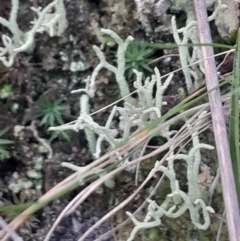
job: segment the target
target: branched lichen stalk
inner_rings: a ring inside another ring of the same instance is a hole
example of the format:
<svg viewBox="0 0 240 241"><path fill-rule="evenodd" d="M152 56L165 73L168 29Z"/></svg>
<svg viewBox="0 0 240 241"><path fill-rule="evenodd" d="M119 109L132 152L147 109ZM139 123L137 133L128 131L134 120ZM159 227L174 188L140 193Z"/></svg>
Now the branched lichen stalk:
<svg viewBox="0 0 240 241"><path fill-rule="evenodd" d="M127 241L133 240L139 230L157 226L162 223L161 219L164 215L170 218L176 218L180 216L187 210L189 210L191 220L195 227L203 230L208 228L210 224L210 218L209 214L214 212L213 208L206 206L206 205L202 198L202 195L199 189L198 183L199 169L201 160L201 156L200 149L213 149L213 147L209 145L203 143L199 143L199 140L197 131L193 131L192 136L193 142L193 146L187 155L185 154L179 154L175 155L172 153L167 159L168 163L168 167L163 166L155 165L155 169L164 173L168 178L170 182L171 193L167 196L164 202L160 206L153 200L149 200L148 210L146 215L143 221L139 221L131 214L128 211L127 214L131 219L135 226L132 231L130 236ZM181 190L179 186L179 182L176 178L176 172L174 168L174 161L180 159L186 161L187 167L188 193ZM192 128L188 122L187 126L191 132L194 127L196 127L200 124L199 123L203 121L206 114L204 111L199 117L197 121ZM199 212L203 212L203 220L201 223Z"/></svg>

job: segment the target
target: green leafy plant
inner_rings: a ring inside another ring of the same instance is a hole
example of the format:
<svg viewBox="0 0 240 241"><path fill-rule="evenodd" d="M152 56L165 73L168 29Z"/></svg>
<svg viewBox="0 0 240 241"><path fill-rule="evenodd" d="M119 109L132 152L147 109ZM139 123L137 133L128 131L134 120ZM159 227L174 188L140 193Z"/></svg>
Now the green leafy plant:
<svg viewBox="0 0 240 241"><path fill-rule="evenodd" d="M32 205L34 203L35 199L34 197L30 197L25 194L24 192L19 192L21 193L17 196L14 192L12 195L13 201L3 199L4 204L1 208L0 206L0 214L5 218L3 219L7 222L11 221L17 216L25 209ZM24 223L24 228L31 230L32 228L36 228L36 226L39 221L34 215L31 215Z"/></svg>
<svg viewBox="0 0 240 241"><path fill-rule="evenodd" d="M9 152L3 147L8 144L12 144L13 142L9 140L4 139L0 139L0 161L5 160L3 159L9 158ZM0 137L2 137L9 129L10 128L5 128L2 130L0 130Z"/></svg>
<svg viewBox="0 0 240 241"><path fill-rule="evenodd" d="M144 73L145 71L152 73L153 71L148 65L148 64L151 60L149 57L153 54L154 50L154 49L147 46L141 42L137 41L132 41L129 45L127 49L125 54L125 58L126 66L125 65L126 75L129 80L133 75L133 73L132 69L135 69L139 71Z"/></svg>
<svg viewBox="0 0 240 241"><path fill-rule="evenodd" d="M34 118L41 118L40 125L43 125L47 127L52 127L64 123L62 117L63 114L67 112L68 108L68 106L62 104L63 100L62 98L56 99L57 100L52 100L45 98L43 98L36 103L33 109L33 114ZM65 131L53 131L51 136L49 140L51 142L55 139L61 136L70 143L70 139L68 135Z"/></svg>
<svg viewBox="0 0 240 241"><path fill-rule="evenodd" d="M50 136L49 142L51 142L55 139L61 137L62 137L70 143L71 141L69 136L67 132L68 131L63 131L55 130L57 131L53 131L51 137Z"/></svg>
<svg viewBox="0 0 240 241"><path fill-rule="evenodd" d="M53 126L59 125L64 123L62 117L63 113L67 111L68 107L68 106L62 104L63 100L62 98L57 99L55 100L51 100L47 98L43 98L43 99L38 101L35 105L33 109L33 114L34 118L41 118L40 125L44 125L48 127Z"/></svg>

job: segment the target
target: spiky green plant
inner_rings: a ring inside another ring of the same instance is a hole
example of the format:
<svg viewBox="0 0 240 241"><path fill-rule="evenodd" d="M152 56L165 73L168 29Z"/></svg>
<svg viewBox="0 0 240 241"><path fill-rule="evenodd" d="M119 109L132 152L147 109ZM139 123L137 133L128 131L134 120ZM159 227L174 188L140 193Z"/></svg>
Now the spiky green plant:
<svg viewBox="0 0 240 241"><path fill-rule="evenodd" d="M145 71L152 73L153 71L148 65L148 64L152 59L148 58L153 54L154 50L153 48L147 46L141 42L139 41L132 41L129 45L126 51L125 56L125 61L126 65L125 68L126 72L126 76L129 80L133 75L133 73L132 68L144 73Z"/></svg>
<svg viewBox="0 0 240 241"><path fill-rule="evenodd" d="M14 193L12 195L12 201L4 199L3 200L4 205L1 208L0 206L0 211L1 215L3 215L6 222L8 222L14 219L20 213L25 209L33 204L35 200L35 198L31 196L31 197L26 195L24 192L20 192L19 196ZM32 230L32 228L36 228L36 226L39 221L34 215L31 215L24 223L23 227L29 230Z"/></svg>
<svg viewBox="0 0 240 241"><path fill-rule="evenodd" d="M48 127L53 126L59 125L64 123L62 117L63 114L67 111L68 107L68 106L62 104L63 100L64 99L60 98L55 100L51 100L47 98L44 98L40 100L34 105L33 112L34 119L35 118L41 118L40 125L44 125Z"/></svg>
<svg viewBox="0 0 240 241"><path fill-rule="evenodd" d="M67 105L62 105L63 99L61 98L55 100L51 100L47 98L44 98L36 102L33 109L33 117L36 118L41 118L40 125L43 125L47 127L52 127L60 124L60 125L64 123L62 117L67 111L69 109ZM61 136L70 143L70 138L66 132L64 131L53 131L51 136L49 140L49 142L51 142L55 139Z"/></svg>

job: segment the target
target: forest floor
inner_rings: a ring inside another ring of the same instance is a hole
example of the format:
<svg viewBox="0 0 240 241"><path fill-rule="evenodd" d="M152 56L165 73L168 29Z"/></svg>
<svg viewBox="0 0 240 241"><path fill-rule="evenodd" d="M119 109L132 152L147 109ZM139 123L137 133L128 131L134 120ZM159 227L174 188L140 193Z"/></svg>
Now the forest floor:
<svg viewBox="0 0 240 241"><path fill-rule="evenodd" d="M0 162L0 206L36 201L43 194L73 172L61 166L61 162L69 162L78 166L84 166L92 162L93 158L88 149L87 142L83 131L75 132L67 131L66 136L59 134L53 139L53 133L48 131L48 125L41 124L41 118L37 118L34 112L37 105L46 99L51 101L62 100L62 104L66 107L62 117L64 123L76 120L79 115L79 95L69 93L74 90L85 86L83 80L90 74L99 61L92 47L94 45L102 45L98 35L101 28L110 29L114 31L124 39L130 35L136 39L150 42L171 43L175 42L167 25L163 28L158 27L168 23L160 22L153 18L151 23L152 31L147 32L142 26L137 16L134 1L122 0L102 1L72 0L66 2L67 17L69 25L63 36L51 38L47 35L37 35L35 50L30 54L18 54L12 67L6 68L0 64L0 130L9 129L2 138L13 141L5 147L10 156ZM71 214L63 219L54 232L51 241L63 241L76 240L98 220L113 207L123 201L136 189L135 182L135 172L123 171L115 180L115 186L111 188L104 186L100 188ZM24 241L41 241L65 206L85 187L81 186L73 191L39 211L18 231ZM169 219L164 219L163 224L156 232L160 235L158 239L150 238L150 231L141 233L138 240L169 240L186 240L186 234L195 236L203 240L211 240L217 229L217 222L209 229L199 234L189 223L189 218L187 214L173 222ZM96 111L118 99L119 91L112 74L106 71L101 71L98 80L98 88L96 96L91 102L91 112ZM137 198L114 217L103 224L86 239L90 241L94 240L120 223L126 218L125 211L134 211L143 201L157 180L153 180L141 194L141 196ZM181 67L177 48L165 50L154 49L150 59L155 60L164 55L173 54L167 61L165 57L149 65L152 70L156 65L163 75ZM179 88L186 88L182 71L174 75L173 82L164 95L170 104L163 110L166 112L179 101L177 97ZM30 1L20 1L19 17L19 26L24 30L29 28L29 21L33 16L30 10ZM131 223L105 240L126 240L132 228ZM102 48L109 62L114 63L116 48L106 45ZM144 179L154 164L155 160L150 160L143 165L140 171L140 181ZM94 116L94 120L104 126L110 111L106 110ZM0 212L1 216L8 222L22 210L6 212ZM184 26L186 17L184 12L173 13L169 10L168 15L176 14L179 23L179 27ZM169 185L166 180L165 189L158 190L159 203L168 191ZM0 16L8 17L10 6L6 2L5 7L0 8ZM216 162L213 157L205 156L211 160L211 169L216 172ZM42 139L48 144L52 152L51 160L49 160L49 149L43 144ZM212 140L213 136L209 133L200 137ZM223 211L222 201L216 205L219 211ZM227 240L227 234L225 230L220 240ZM82 65L79 69L74 68L73 63ZM7 32L5 28L0 28L1 33ZM44 0L41 4L45 5L50 1ZM221 198L220 190L216 198ZM130 88L134 89L130 79ZM119 123L116 117L115 124ZM22 187L28 185L27 189Z"/></svg>

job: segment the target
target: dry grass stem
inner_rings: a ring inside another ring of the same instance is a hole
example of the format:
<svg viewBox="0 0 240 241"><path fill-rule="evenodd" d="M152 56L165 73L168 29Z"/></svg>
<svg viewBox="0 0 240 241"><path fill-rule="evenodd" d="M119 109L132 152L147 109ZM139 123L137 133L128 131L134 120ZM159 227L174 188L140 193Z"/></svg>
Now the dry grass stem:
<svg viewBox="0 0 240 241"><path fill-rule="evenodd" d="M213 56L213 48L210 46L201 46L202 54L204 59L203 63L204 65L207 89L214 91L209 92L209 99L214 132L216 147L221 175L221 179L223 192L224 202L226 210L226 214L228 226L228 230L229 236L230 241L240 241L240 217L238 201L236 191L231 159L229 144L224 115L221 98L220 91L217 87L219 84L217 73L215 60L212 56ZM199 33L199 39L201 43L212 43L212 41L205 2L204 0L194 0L194 5L197 22L198 29Z"/></svg>
<svg viewBox="0 0 240 241"><path fill-rule="evenodd" d="M136 148L144 143L147 143L149 139L156 135L161 129L182 118L193 115L192 120L208 107L208 104L204 104L185 111L176 116L175 116L168 120L163 123L159 123L156 127L151 130L146 129L131 138L128 142L116 149L106 154L92 163L87 166L82 168L80 171L76 172L58 184L50 190L39 199L39 202L43 202L47 203L49 200L53 200L56 195L64 190L68 189L72 186L78 186L85 178L89 177L93 174L92 170L97 167L101 166L101 168L105 166L110 163L120 155L124 156L128 152L130 152ZM180 143L191 134L186 130L186 135L187 137L183 137L183 135L177 136L176 139L170 141L166 143L150 153L134 160L127 164L121 166L117 168L98 180L97 180L87 189L83 190L77 198L78 200L73 207L72 201L69 205L74 208L82 202L99 186L107 180L115 175L129 166L138 164L140 162L156 155L170 148L174 143ZM9 224L11 228L15 230L32 214L39 209L38 204L34 204L27 209L18 216ZM8 237L7 233L2 240L6 241ZM191 120L191 116L189 122Z"/></svg>
<svg viewBox="0 0 240 241"><path fill-rule="evenodd" d="M171 147L171 151L166 154L158 164L157 167L163 164L166 158L174 148L179 147L179 143L183 143L187 144L188 141L186 141L191 135L192 132L197 130L204 129L208 128L210 122L204 121L203 125L197 126L193 124L197 121L197 117L199 116L199 111L184 124L184 125L169 142L160 147L154 151L154 154L150 153L150 157L147 155L140 157L125 165L119 167L102 177L92 183L77 195L67 206L63 211L54 224L50 230L44 241L48 241L54 230L65 215L68 215L74 212L77 207L87 198L88 198L91 193L96 190L96 188L103 184L108 178L112 177L118 172L125 169L127 166L132 165L137 162L138 164L142 161L148 159L156 154L156 150L158 154L159 153ZM113 209L95 224L78 240L81 241L86 237L96 228L109 218L114 215L114 214L125 206L138 194L147 183L153 177L156 172L156 169L152 169L148 176L144 181L131 196L130 196L123 202ZM188 128L189 124L194 125L194 130L193 128L190 133ZM167 145L167 147L163 147Z"/></svg>

